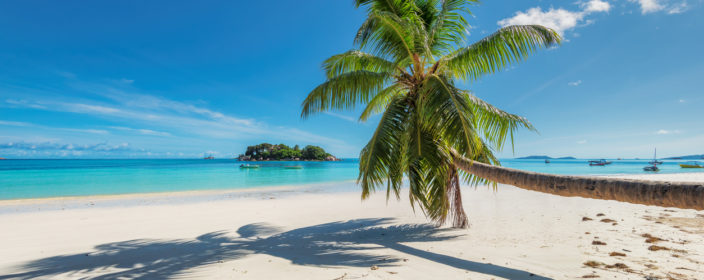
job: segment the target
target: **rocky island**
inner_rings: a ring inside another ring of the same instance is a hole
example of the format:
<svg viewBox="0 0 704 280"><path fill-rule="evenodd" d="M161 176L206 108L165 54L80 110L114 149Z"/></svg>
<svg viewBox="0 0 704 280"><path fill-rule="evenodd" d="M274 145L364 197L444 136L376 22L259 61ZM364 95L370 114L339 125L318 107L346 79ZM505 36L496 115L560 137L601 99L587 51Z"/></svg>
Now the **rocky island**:
<svg viewBox="0 0 704 280"><path fill-rule="evenodd" d="M318 146L308 145L301 149L298 144L292 148L284 144L280 144L276 145L267 143L263 143L252 146L248 146L246 152L238 156L238 160L243 161L326 161L339 161L339 159L327 152L322 148Z"/></svg>

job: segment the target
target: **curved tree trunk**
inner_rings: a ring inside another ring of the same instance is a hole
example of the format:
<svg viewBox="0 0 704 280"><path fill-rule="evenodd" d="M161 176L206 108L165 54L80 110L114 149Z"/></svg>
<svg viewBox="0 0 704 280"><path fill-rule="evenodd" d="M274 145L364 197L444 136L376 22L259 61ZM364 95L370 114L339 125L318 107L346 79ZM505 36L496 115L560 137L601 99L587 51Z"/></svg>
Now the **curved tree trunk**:
<svg viewBox="0 0 704 280"><path fill-rule="evenodd" d="M511 185L524 189L557 195L570 197L575 196L579 197L619 201L638 204L689 209L704 210L704 183L686 183L659 181L634 180L614 178L556 175L532 172L485 164L470 160L453 153L454 161L457 167L464 171L479 177L499 183Z"/></svg>

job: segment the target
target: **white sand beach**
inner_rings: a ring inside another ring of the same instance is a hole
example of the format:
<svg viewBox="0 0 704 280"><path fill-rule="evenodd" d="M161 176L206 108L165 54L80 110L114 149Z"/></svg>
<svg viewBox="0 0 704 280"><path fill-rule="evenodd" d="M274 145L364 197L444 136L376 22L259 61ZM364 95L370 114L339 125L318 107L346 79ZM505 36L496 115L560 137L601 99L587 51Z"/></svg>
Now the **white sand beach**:
<svg viewBox="0 0 704 280"><path fill-rule="evenodd" d="M210 201L170 202L171 194L119 197L112 199L84 197L55 200L0 201L0 279L152 279L175 278L222 279L568 279L598 277L602 279L643 279L647 276L656 276L652 279L704 279L704 211L644 206L618 202L554 196L501 185L497 192L485 187L463 189L465 210L469 213L471 226L467 229L435 228L420 212L414 213L405 197L387 202L382 191L362 202L357 192L310 193L283 194L275 191L261 191L248 195ZM704 173L627 176L633 178L704 182ZM43 206L51 203L65 205L63 209Z"/></svg>

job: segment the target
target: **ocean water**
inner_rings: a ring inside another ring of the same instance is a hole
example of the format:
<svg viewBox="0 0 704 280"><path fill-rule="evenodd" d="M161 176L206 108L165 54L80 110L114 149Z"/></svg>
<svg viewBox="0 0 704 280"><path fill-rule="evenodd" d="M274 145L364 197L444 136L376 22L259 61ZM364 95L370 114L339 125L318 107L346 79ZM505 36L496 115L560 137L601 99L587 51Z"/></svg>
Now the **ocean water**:
<svg viewBox="0 0 704 280"><path fill-rule="evenodd" d="M30 198L160 192L195 190L215 190L253 188L266 186L305 185L356 180L358 173L358 159L347 159L337 162L256 162L262 167L257 169L241 169L238 162L233 160L171 159L100 159L98 160L0 160L0 200ZM554 160L549 164L545 164L543 160L523 160L510 159L501 161L503 166L544 173L585 175L630 174L643 174L642 167L646 165L647 160L614 160L613 165L588 167L587 160ZM661 165L661 173L698 172L704 171L700 169L682 169L677 165L678 161L669 161ZM301 165L304 169L284 169L290 165Z"/></svg>

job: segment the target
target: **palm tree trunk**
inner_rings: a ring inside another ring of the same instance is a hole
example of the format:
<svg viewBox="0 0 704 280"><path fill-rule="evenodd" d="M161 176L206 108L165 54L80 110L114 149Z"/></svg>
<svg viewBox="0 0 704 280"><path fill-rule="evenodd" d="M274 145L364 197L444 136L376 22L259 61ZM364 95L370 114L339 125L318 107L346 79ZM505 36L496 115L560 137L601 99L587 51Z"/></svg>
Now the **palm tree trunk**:
<svg viewBox="0 0 704 280"><path fill-rule="evenodd" d="M619 201L638 204L689 209L704 210L704 183L686 183L659 181L634 180L614 178L557 175L531 172L476 162L453 153L453 158L456 166L464 171L479 177L502 184L512 185L524 189L557 195L571 197L575 196L579 197Z"/></svg>

